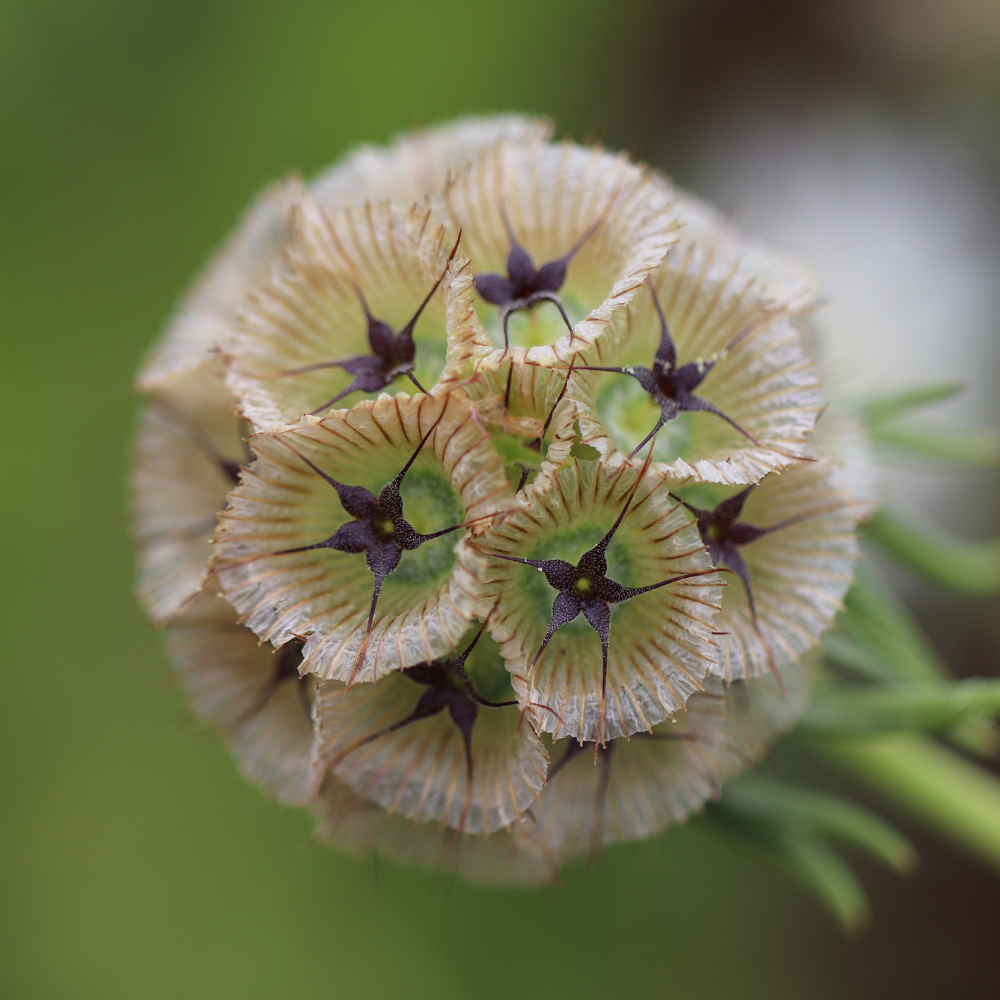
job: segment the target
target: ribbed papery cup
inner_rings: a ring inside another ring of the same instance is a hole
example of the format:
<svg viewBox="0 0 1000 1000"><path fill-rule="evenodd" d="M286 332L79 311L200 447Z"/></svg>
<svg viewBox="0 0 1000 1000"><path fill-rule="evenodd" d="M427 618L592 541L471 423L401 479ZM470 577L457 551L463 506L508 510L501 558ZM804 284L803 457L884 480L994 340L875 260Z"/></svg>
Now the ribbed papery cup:
<svg viewBox="0 0 1000 1000"><path fill-rule="evenodd" d="M647 732L611 742L594 763L593 745L585 745L561 763L573 744L568 740L553 745L549 780L528 820L514 829L516 843L561 863L615 843L646 839L700 811L718 793L724 782L762 757L775 737L789 729L805 708L815 666L808 660L788 666L784 692L771 676L726 687L718 678L707 678L705 692L692 695L683 711Z"/></svg>
<svg viewBox="0 0 1000 1000"><path fill-rule="evenodd" d="M703 573L612 606L604 735L608 739L647 729L679 710L698 689L718 653L712 623L720 605L721 583L695 529L658 474L645 473L630 508L607 551L610 578L625 586L646 586L686 573ZM582 741L596 740L601 729L602 653L598 635L581 616L558 630L532 671L531 664L547 630L556 593L536 568L493 558L484 579L479 615L486 615L497 601L488 628L500 644L510 673L525 683L526 697L535 709L541 728L558 738L570 735ZM541 559L560 558L574 564L610 530L641 470L625 463L614 470L600 463L571 460L554 474L544 488L527 487L519 497L519 508L474 543L482 552Z"/></svg>
<svg viewBox="0 0 1000 1000"><path fill-rule="evenodd" d="M799 659L831 625L851 584L860 552L856 530L857 520L867 507L838 485L838 469L831 460L825 459L766 477L749 496L738 521L763 529L793 519L801 519L738 549L749 570L757 616L754 622L745 588L735 574L727 573L730 582L723 595L722 610L713 627L719 632L720 654L714 671L727 681L767 674ZM682 490L686 500L695 494ZM696 507L708 506L695 500Z"/></svg>
<svg viewBox="0 0 1000 1000"><path fill-rule="evenodd" d="M234 403L226 387L217 350L229 335L237 308L255 283L266 275L287 235L286 210L297 186L287 181L267 187L254 201L232 234L194 282L146 359L136 383L140 391L154 397L142 411L131 479L133 524L139 547L138 595L152 618L159 624L178 614L203 586L211 551L208 542L233 480L222 463L234 465L248 459L241 439L247 428L235 415Z"/></svg>
<svg viewBox="0 0 1000 1000"><path fill-rule="evenodd" d="M311 679L276 678L280 653L267 645L260 645L251 631L237 623L233 607L216 595L212 580L181 617L165 629L166 651L198 717L219 732L246 778L287 805L305 805L313 798L316 781L312 769Z"/></svg>
<svg viewBox="0 0 1000 1000"><path fill-rule="evenodd" d="M469 536L513 503L511 490L489 438L458 394L441 392L430 395L384 395L322 419L309 417L291 429L257 435L249 440L257 458L221 516L214 560L226 595L261 639L280 645L296 637L306 638L304 669L327 679L368 681L399 668L451 652L467 628L480 595L484 561L465 537L443 536L403 554L398 568L385 578L364 662L354 666L365 635L374 582L363 553L345 553L323 548L281 555L282 551L323 541L349 519L332 487L303 460L303 456L339 482L379 492L403 468L424 435L436 427L402 484L405 515L417 532L429 533L469 521L480 521L461 534Z"/></svg>
<svg viewBox="0 0 1000 1000"><path fill-rule="evenodd" d="M231 235L198 276L168 322L163 334L146 359L138 378L138 387L142 392L158 393L163 381L198 369L214 360L214 353L228 338L237 309L257 282L266 277L287 237L287 209L299 187L295 182L281 182L268 187L255 199Z"/></svg>
<svg viewBox="0 0 1000 1000"><path fill-rule="evenodd" d="M459 171L435 211L463 233L463 247L472 260L475 275L493 272L505 275L510 242L502 217L505 210L518 240L531 255L537 268L566 254L591 226L596 227L569 265L565 284L558 293L574 329L570 334L555 305L544 302L510 317L510 344L527 348L527 360L534 364L557 365L602 336L615 313L630 302L646 275L658 267L677 238L677 226L670 211L671 197L661 182L654 182L644 169L629 162L627 157L565 142L557 144L502 144L483 149L466 169ZM500 356L504 345L498 307L480 300L476 308Z"/></svg>
<svg viewBox="0 0 1000 1000"><path fill-rule="evenodd" d="M158 379L158 395L146 403L141 415L130 476L133 529L138 549L139 572L137 587L139 598L153 620L160 624L179 614L204 585L211 552L210 541L227 494L235 484L235 468L249 459L242 438L246 425L236 416L224 384L211 365L197 370Z"/></svg>
<svg viewBox="0 0 1000 1000"><path fill-rule="evenodd" d="M440 278L442 282L416 323L413 333L417 381L428 390L440 381L448 361L448 343L455 343L453 378L470 373L469 344L486 340L474 319L468 261L460 249L448 263L458 235L431 221L428 209L394 207L388 203L331 211L303 192L293 205L289 238L280 262L267 281L258 286L241 311L235 331L226 344L229 386L258 430L291 424L307 413L324 412L326 404L351 384L355 376L338 367L304 368L373 354L360 290L373 317L384 322L397 334L411 319ZM356 391L337 404L342 409L355 404L364 394Z"/></svg>
<svg viewBox="0 0 1000 1000"><path fill-rule="evenodd" d="M594 746L565 739L552 746L553 772L529 820L516 829L517 842L562 862L610 844L645 839L688 817L718 792L724 779L746 767L742 749L734 741L728 700L720 683L710 679L708 692L691 695L685 708L671 719L653 727L652 732L611 741L594 762ZM567 751L573 755L561 763Z"/></svg>
<svg viewBox="0 0 1000 1000"><path fill-rule="evenodd" d="M677 352L678 366L699 361L717 361L694 393L717 407L759 443L755 444L715 413L684 411L665 424L655 439L653 455L667 475L728 484L748 484L809 456L811 434L820 410L819 376L788 313L761 296L752 279L745 277L734 262L721 274L712 253L692 243L681 243L652 280ZM605 456L630 452L653 429L662 411L633 377L616 373L575 371L568 395L581 404L580 425L584 441ZM651 369L661 338L661 325L649 287L636 294L627 314L621 314L608 335L576 359L576 365L617 366L641 365Z"/></svg>
<svg viewBox="0 0 1000 1000"><path fill-rule="evenodd" d="M400 137L387 148L362 146L304 186L294 179L270 185L257 196L230 236L192 284L139 373L140 390L154 391L159 380L211 360L211 352L228 342L238 309L257 283L263 281L278 262L288 235L287 215L291 203L307 191L328 210L372 202L390 201L404 206L442 191L448 178L483 149L500 142L534 144L549 137L553 125L547 120L512 114L481 118L471 117Z"/></svg>
<svg viewBox="0 0 1000 1000"><path fill-rule="evenodd" d="M577 434L575 428L576 408L562 393L565 382L565 375L556 369L526 363L524 348L512 348L505 358L491 355L479 361L473 376L460 385L480 420L488 430L508 470L508 478L515 486L522 476L519 462L538 471L536 482L543 481L570 456ZM544 430L545 441L539 452L528 445L539 439Z"/></svg>
<svg viewBox="0 0 1000 1000"><path fill-rule="evenodd" d="M716 280L732 275L731 279L737 283L753 282L760 300L792 317L807 315L821 300L821 286L815 273L796 257L781 252L740 230L714 206L689 192L670 187L667 192L674 197L672 212L682 227L678 252L691 245L700 247L703 253L710 256L709 276Z"/></svg>
<svg viewBox="0 0 1000 1000"><path fill-rule="evenodd" d="M450 176L484 148L503 142L511 144L534 143L549 139L554 125L547 119L514 114L482 117L472 116L398 136L386 147L363 145L351 151L339 162L316 177L310 185L314 195L327 204L361 204L366 201L386 199L403 205L443 191Z"/></svg>
<svg viewBox="0 0 1000 1000"><path fill-rule="evenodd" d="M424 868L445 876L456 876L471 884L500 887L541 885L553 880L558 874L556 865L533 850L518 847L510 830L500 830L486 837L457 834L448 828L436 823L416 824L398 815L388 815L383 809L359 796L351 789L328 778L316 803L317 837L325 843L363 858L386 859L406 867Z"/></svg>
<svg viewBox="0 0 1000 1000"><path fill-rule="evenodd" d="M408 718L428 688L397 672L371 685L356 685L349 689L334 681L321 686L317 698L316 773L331 771L337 780L388 811L418 822L435 821L470 834L490 834L520 819L537 797L545 781L548 759L536 732L532 709L523 710L516 704L500 708L478 707L471 738L472 784L468 785L464 738L447 709L376 738L371 738ZM492 646L497 671L507 675L495 645L484 637ZM469 667L469 675L476 684L476 670Z"/></svg>

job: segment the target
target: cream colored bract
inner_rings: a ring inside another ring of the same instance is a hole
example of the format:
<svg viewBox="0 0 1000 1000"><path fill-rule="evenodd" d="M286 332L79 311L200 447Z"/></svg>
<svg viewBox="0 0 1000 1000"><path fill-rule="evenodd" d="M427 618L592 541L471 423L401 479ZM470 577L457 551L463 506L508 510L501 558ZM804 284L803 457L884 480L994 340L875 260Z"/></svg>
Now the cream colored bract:
<svg viewBox="0 0 1000 1000"><path fill-rule="evenodd" d="M803 713L814 676L808 651L830 625L854 573L857 520L871 509L870 470L852 424L837 414L814 426L826 404L808 324L819 290L805 267L742 234L711 208L628 157L552 139L547 120L508 115L465 119L355 151L311 182L285 181L263 192L178 308L138 378L144 401L132 484L140 601L165 632L168 653L199 717L219 731L248 779L282 802L314 809L320 838L361 855L379 854L490 884L537 884L557 878L559 865L607 844L649 837L696 812Z"/></svg>

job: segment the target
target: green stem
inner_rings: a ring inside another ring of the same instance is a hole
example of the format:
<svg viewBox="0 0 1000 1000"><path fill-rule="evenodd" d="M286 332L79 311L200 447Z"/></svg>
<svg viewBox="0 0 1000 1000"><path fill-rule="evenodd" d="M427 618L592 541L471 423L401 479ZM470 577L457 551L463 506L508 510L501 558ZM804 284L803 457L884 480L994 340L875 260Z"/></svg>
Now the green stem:
<svg viewBox="0 0 1000 1000"><path fill-rule="evenodd" d="M924 737L908 735L894 735L873 739L816 743L822 753L836 763L885 793L899 805L957 843L972 851L1000 871L1000 781L991 773Z"/></svg>
<svg viewBox="0 0 1000 1000"><path fill-rule="evenodd" d="M818 691L800 725L805 729L842 734L873 734L890 730L941 729L969 716L988 716L1000 713L1000 679L970 679L949 684L941 683L902 688L864 688L848 691Z"/></svg>
<svg viewBox="0 0 1000 1000"><path fill-rule="evenodd" d="M948 382L921 386L886 396L875 398L862 403L859 409L863 419L869 427L874 427L897 418L914 409L951 398L963 389L963 384L959 382Z"/></svg>
<svg viewBox="0 0 1000 1000"><path fill-rule="evenodd" d="M990 594L1000 589L1000 539L970 543L954 538L909 517L882 508L864 525L863 533L900 562L928 579L958 592L975 596Z"/></svg>
<svg viewBox="0 0 1000 1000"><path fill-rule="evenodd" d="M928 426L889 425L877 427L871 431L872 441L879 446L902 455L935 460L977 468L992 468L1000 464L1000 432L986 428L970 428L958 429Z"/></svg>

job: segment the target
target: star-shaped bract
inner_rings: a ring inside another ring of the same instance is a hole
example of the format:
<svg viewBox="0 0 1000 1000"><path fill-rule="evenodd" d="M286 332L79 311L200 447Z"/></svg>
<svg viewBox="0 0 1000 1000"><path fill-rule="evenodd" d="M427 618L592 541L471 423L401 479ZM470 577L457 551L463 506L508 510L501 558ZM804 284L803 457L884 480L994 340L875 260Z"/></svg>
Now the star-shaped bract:
<svg viewBox="0 0 1000 1000"><path fill-rule="evenodd" d="M401 673L416 683L426 687L413 710L403 719L370 735L351 748L352 751L418 721L435 716L447 709L463 740L467 782L466 802L457 829L461 831L471 804L473 780L472 734L480 706L493 709L518 705L516 700L497 702L486 699L479 695L465 669L464 664L487 626L485 620L477 633L465 650L456 656L427 661L402 669Z"/></svg>
<svg viewBox="0 0 1000 1000"><path fill-rule="evenodd" d="M351 393L358 391L373 393L381 391L398 377L404 375L422 392L427 393L414 376L416 351L416 344L413 338L414 328L422 313L441 284L457 251L461 237L461 231L440 276L408 322L396 334L386 322L373 317L360 286L355 286L368 326L368 339L372 354L310 364L281 372L278 377L292 376L332 367L339 367L355 377L348 386L329 400L311 412L314 416L329 408Z"/></svg>
<svg viewBox="0 0 1000 1000"><path fill-rule="evenodd" d="M551 619L545 636L530 665L529 672L533 670L556 631L582 614L600 637L602 648L601 720L597 746L604 745L603 737L611 614L610 606L679 581L714 571L697 571L674 576L660 582L640 587L626 587L607 577L606 550L629 508L642 477L641 473L618 518L598 544L583 554L576 566L559 559L541 560L510 556L495 552L491 553L494 557L531 566L541 571L549 585L558 592L553 605Z"/></svg>
<svg viewBox="0 0 1000 1000"><path fill-rule="evenodd" d="M440 417L424 436L402 469L381 491L377 497L365 487L345 485L334 479L297 451L298 456L336 490L342 507L353 519L340 526L328 539L309 545L281 551L275 554L288 554L323 548L349 553L366 552L366 562L374 577L374 585L365 638L359 651L349 681L349 685L360 667L370 639L375 611L381 588L387 576L399 565L403 551L414 550L426 542L467 526L474 522L465 522L428 534L418 533L405 518L400 488L405 475L436 428Z"/></svg>
<svg viewBox="0 0 1000 1000"><path fill-rule="evenodd" d="M695 517L700 536L715 566L724 564L738 576L745 588L752 617L756 623L756 615L749 567L738 549L767 535L811 515L802 515L787 519L769 527L762 528L739 521L746 500L757 485L751 485L733 496L722 501L712 510L698 509L673 493L669 494L686 507Z"/></svg>
<svg viewBox="0 0 1000 1000"><path fill-rule="evenodd" d="M714 404L693 393L713 368L746 333L742 331L733 342L711 359L694 361L678 367L676 350L656 291L650 282L650 290L661 326L661 338L651 369L643 366L602 367L578 365L579 370L612 372L628 375L635 378L661 409L661 414L655 426L630 454L630 458L636 455L658 432L665 424L682 412L710 412L721 418L756 446L763 447L757 440Z"/></svg>
<svg viewBox="0 0 1000 1000"><path fill-rule="evenodd" d="M558 294L566 279L569 263L597 227L596 222L588 228L565 255L544 264L536 270L532 257L518 241L507 216L503 211L503 220L510 242L506 265L507 277L493 272L474 276L474 286L484 301L499 306L504 338L504 352L509 349L508 322L514 312L527 310L544 300L556 305L572 337L575 334Z"/></svg>

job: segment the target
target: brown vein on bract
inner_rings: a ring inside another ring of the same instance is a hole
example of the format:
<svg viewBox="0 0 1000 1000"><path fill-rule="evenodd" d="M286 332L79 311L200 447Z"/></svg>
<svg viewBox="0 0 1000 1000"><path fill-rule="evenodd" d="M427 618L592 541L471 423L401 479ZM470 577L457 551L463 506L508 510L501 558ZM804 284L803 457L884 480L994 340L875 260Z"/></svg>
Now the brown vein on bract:
<svg viewBox="0 0 1000 1000"><path fill-rule="evenodd" d="M661 659L665 659L674 667L676 672L684 677L689 681L696 691L703 692L704 688L701 679L691 674L685 665L670 652L659 644L659 637L646 634L643 638L639 651L655 675L663 676L662 667L646 650L649 646L658 653ZM714 657L702 657L710 664L709 671L715 663ZM672 640L682 649L686 648L675 641L675 637L668 634L664 638ZM650 691L655 689L650 685Z"/></svg>
<svg viewBox="0 0 1000 1000"><path fill-rule="evenodd" d="M730 283L734 278L740 263L737 261L732 264L728 273L716 285L714 293L701 310L700 314L693 324L699 332L704 332L710 318L720 304L724 294L729 288ZM739 307L743 299L747 295L752 283L748 283L730 305L728 311L715 321L714 332L721 334L724 328Z"/></svg>
<svg viewBox="0 0 1000 1000"><path fill-rule="evenodd" d="M618 686L614 685L611 690L611 694L618 714L617 716L620 728L624 728L624 718ZM601 716L598 720L598 737L601 741L601 745L607 746L606 728L607 704L602 707L602 712ZM595 746L595 758L597 757L596 748ZM609 666L609 675L610 673L610 664Z"/></svg>
<svg viewBox="0 0 1000 1000"><path fill-rule="evenodd" d="M283 609L282 613L271 625L265 635L261 636L262 640L269 641L275 633L283 628L285 622L304 606L330 596L337 592L337 586L331 581L332 585L329 589L309 594L294 604ZM248 619L256 614L268 604L275 604L277 598L284 593L294 590L299 590L326 579L328 574L324 573L307 581L292 581L275 591L269 590L252 609L248 610L245 615ZM328 613L337 611L351 602L347 599L300 623L296 627L305 628Z"/></svg>
<svg viewBox="0 0 1000 1000"><path fill-rule="evenodd" d="M714 663L714 658L696 648L681 641L677 634L667 632L666 636L676 647L689 653L693 656L710 664ZM665 606L662 610L673 613L681 617L686 618L708 630L709 627L673 604ZM647 637L651 644L657 649L669 660L676 665L682 673L687 673L670 653L660 647L656 641ZM669 612L666 617L677 629L681 634L687 634L687 630Z"/></svg>
<svg viewBox="0 0 1000 1000"><path fill-rule="evenodd" d="M642 682L647 691L655 691L650 679L646 674L641 664L637 660L634 652L627 657L633 671ZM650 724L636 697L631 681L624 686L638 716L647 730L651 728ZM648 657L644 657L647 664L651 667L654 667ZM622 668L622 674L627 672Z"/></svg>
<svg viewBox="0 0 1000 1000"><path fill-rule="evenodd" d="M250 488L252 479L263 483L279 492L284 491L299 494L303 496L310 496L313 492L309 485L301 486L270 478L258 467L249 466L245 469L249 476L237 490ZM285 469L298 479L308 481L307 477L299 469L279 460L275 454L268 454L257 459ZM249 493L239 493L234 491L235 495L251 502L259 498ZM292 448L284 442L286 447Z"/></svg>
<svg viewBox="0 0 1000 1000"><path fill-rule="evenodd" d="M435 782L438 771L445 770L444 761L453 742L454 731L446 723L437 736L438 748L436 756L429 768L417 806L414 812L414 818L420 817L423 813L427 797ZM403 793L420 761L419 757L414 760L412 768L408 771L390 811L394 811ZM443 801L441 821L446 823L451 808L452 794L450 790ZM428 744L433 743L434 738L429 731L426 742ZM453 789L455 767L451 766ZM428 731L432 728L427 726Z"/></svg>
<svg viewBox="0 0 1000 1000"><path fill-rule="evenodd" d="M386 813L390 816L394 814L415 770L422 761L424 755L437 734L437 726L419 726L419 722L431 720L420 720L396 739L397 733L390 733L370 745L364 757L364 763L375 756L378 744L385 740L391 741L387 758L369 779L360 794L370 796L373 789L394 765L409 752L412 762L399 778L395 796L390 805L386 807ZM413 818L419 818L420 814L419 806ZM418 750L415 746L419 741L422 745ZM391 779L394 785L398 779Z"/></svg>
<svg viewBox="0 0 1000 1000"><path fill-rule="evenodd" d="M329 423L331 416L329 415L310 427L320 429L342 443L342 448L330 442L303 435L318 448L322 448L335 453L338 457L343 458L352 453L357 453L358 443L342 434L333 424ZM350 427L345 417L340 422Z"/></svg>
<svg viewBox="0 0 1000 1000"><path fill-rule="evenodd" d="M784 347L801 345L801 335L793 331L777 342L760 342L755 339L744 340L737 346L743 350L734 350L735 362L727 366L726 373L729 385L739 381L754 382L759 376L746 370L760 362L766 361L769 356L777 355ZM775 363L771 363L766 366L769 370L765 377L769 378L787 371ZM815 373L815 366L809 361L802 368L807 371L811 368ZM820 385L818 377L807 384L816 386ZM715 374L714 370L706 376L706 383ZM744 380L739 377L745 372L747 372Z"/></svg>

